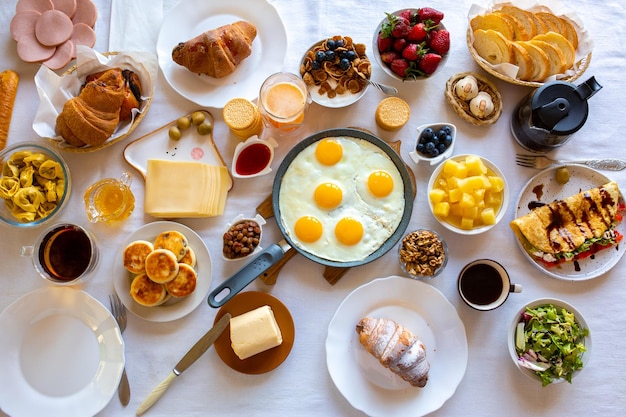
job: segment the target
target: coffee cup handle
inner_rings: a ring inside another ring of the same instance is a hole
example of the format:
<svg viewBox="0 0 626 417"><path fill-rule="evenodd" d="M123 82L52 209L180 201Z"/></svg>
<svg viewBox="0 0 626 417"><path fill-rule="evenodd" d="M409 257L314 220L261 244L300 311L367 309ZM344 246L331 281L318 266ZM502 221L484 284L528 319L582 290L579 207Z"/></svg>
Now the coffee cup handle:
<svg viewBox="0 0 626 417"><path fill-rule="evenodd" d="M20 251L20 255L24 257L32 257L32 256L34 252L34 246L22 246Z"/></svg>
<svg viewBox="0 0 626 417"><path fill-rule="evenodd" d="M522 285L520 284L511 284L510 287L509 292L518 293L522 292Z"/></svg>

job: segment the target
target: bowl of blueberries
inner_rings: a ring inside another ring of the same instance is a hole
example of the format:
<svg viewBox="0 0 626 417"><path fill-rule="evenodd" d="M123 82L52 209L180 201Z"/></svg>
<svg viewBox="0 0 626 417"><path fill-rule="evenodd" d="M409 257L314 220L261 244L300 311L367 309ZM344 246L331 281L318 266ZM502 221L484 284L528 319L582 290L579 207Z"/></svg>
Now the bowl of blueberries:
<svg viewBox="0 0 626 417"><path fill-rule="evenodd" d="M452 154L456 138L456 125L449 123L433 123L420 126L417 129L418 133L416 143L414 150L408 154L417 165L422 161L427 161L430 165L434 165L449 157Z"/></svg>

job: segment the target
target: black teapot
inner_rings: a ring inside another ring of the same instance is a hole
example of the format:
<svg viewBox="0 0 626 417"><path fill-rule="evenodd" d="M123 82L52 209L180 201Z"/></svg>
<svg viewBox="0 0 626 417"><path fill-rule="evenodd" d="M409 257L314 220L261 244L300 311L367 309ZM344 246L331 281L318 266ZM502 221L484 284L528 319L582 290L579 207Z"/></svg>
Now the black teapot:
<svg viewBox="0 0 626 417"><path fill-rule="evenodd" d="M562 81L554 81L546 83L529 94L518 104L511 119L511 128L514 138L520 145L528 150L536 152L546 152L561 146L567 142L572 134L579 130L584 124L588 115L588 105L587 100L603 87L592 77L578 86L571 83Z"/></svg>

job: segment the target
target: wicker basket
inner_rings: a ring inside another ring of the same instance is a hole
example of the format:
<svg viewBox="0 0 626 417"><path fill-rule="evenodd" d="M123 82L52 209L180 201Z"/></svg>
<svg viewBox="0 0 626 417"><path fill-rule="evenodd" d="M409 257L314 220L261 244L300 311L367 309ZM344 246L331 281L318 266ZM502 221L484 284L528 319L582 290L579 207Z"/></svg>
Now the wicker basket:
<svg viewBox="0 0 626 417"><path fill-rule="evenodd" d="M82 147L76 147L68 143L60 137L52 138L45 138L59 150L77 153L87 153L97 151L108 147L127 138L135 129L147 113L150 107L154 93L152 90L150 97L142 101L141 108L141 112L137 114L127 132L112 139L107 140L101 144L96 146L87 145ZM77 66L75 65L64 72L63 76L71 75L77 70ZM108 56L117 55L118 52L106 52L102 55Z"/></svg>
<svg viewBox="0 0 626 417"><path fill-rule="evenodd" d="M545 83L541 82L525 81L510 77L497 71L480 57L473 46L471 32L471 28L468 28L466 38L469 51L475 62L488 73L499 79L513 84L530 87L540 87ZM591 60L592 54L590 51L586 56L581 59L574 65L576 69L575 73L568 77L559 79L560 81L571 82L577 79L585 72L589 65Z"/></svg>
<svg viewBox="0 0 626 417"><path fill-rule="evenodd" d="M447 80L444 94L447 100L457 114L464 120L476 126L488 126L496 122L500 117L502 110L502 98L495 85L485 78L473 72L462 72L454 75ZM478 86L479 92L484 91L490 95L494 105L494 110L490 117L484 119L474 116L470 111L468 101L463 100L456 96L454 89L456 82L468 75L471 75L476 78Z"/></svg>

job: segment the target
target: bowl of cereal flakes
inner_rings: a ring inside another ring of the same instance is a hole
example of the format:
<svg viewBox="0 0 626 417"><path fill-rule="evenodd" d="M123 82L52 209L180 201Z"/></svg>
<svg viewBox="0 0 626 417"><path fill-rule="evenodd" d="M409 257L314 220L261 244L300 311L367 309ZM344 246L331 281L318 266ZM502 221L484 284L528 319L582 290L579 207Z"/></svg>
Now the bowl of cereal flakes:
<svg viewBox="0 0 626 417"><path fill-rule="evenodd" d="M365 44L354 42L350 37L337 35L317 42L306 51L300 65L300 75L307 85L309 92L313 101L325 107L338 108L347 106L359 100L365 93L368 87L368 81L371 76L372 65L366 54L366 48Z"/></svg>
<svg viewBox="0 0 626 417"><path fill-rule="evenodd" d="M446 243L443 239L436 231L427 229L418 229L404 236L399 246L399 257L400 265L404 273L411 278L418 279L430 279L436 277L444 270L448 260L448 251Z"/></svg>

